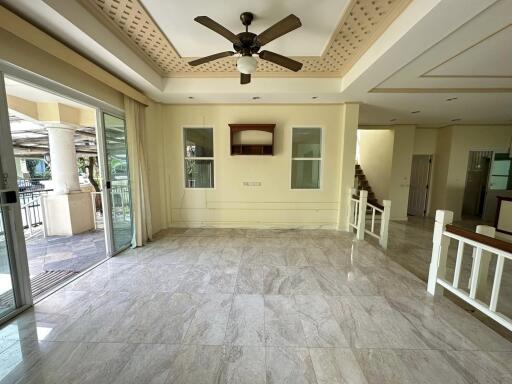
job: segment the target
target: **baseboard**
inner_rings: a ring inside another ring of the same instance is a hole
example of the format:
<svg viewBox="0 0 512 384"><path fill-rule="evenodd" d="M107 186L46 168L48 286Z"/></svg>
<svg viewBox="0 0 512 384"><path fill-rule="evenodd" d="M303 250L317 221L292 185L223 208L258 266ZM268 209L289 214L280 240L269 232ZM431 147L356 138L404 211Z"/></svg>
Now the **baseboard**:
<svg viewBox="0 0 512 384"><path fill-rule="evenodd" d="M317 230L322 229L333 230L337 230L337 223L315 224L280 223L227 223L205 222L187 222L177 223L175 222L168 226L168 228L224 228L228 229L232 228L249 229L299 229L310 230L308 229Z"/></svg>

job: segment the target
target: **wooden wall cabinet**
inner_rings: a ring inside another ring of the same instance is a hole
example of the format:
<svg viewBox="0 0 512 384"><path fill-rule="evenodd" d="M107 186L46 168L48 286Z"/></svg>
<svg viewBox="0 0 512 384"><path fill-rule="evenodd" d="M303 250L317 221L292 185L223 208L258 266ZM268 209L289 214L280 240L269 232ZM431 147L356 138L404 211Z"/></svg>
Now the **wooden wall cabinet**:
<svg viewBox="0 0 512 384"><path fill-rule="evenodd" d="M264 155L273 156L274 152L274 134L275 124L229 124L230 128L230 141L231 155ZM247 131L256 131L265 132L272 136L267 139L268 143L263 144L259 143L245 142L242 138L242 133ZM238 140L235 140L239 134ZM235 141L241 141L238 143Z"/></svg>

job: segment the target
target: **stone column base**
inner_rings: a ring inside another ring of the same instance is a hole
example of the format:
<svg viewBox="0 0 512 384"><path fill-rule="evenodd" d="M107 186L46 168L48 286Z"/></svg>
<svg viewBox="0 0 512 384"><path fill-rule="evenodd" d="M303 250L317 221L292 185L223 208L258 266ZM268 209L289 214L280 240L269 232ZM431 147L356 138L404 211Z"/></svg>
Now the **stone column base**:
<svg viewBox="0 0 512 384"><path fill-rule="evenodd" d="M55 195L51 194L41 196L42 210L46 236L69 236L85 232L94 229L94 218L92 210L92 201L90 192L75 192L75 193Z"/></svg>

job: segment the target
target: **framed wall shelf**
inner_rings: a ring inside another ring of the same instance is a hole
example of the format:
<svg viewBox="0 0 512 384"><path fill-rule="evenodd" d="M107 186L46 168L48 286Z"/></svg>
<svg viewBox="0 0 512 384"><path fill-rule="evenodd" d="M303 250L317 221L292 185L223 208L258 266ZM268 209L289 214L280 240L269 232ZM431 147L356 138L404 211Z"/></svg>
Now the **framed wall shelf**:
<svg viewBox="0 0 512 384"><path fill-rule="evenodd" d="M229 124L230 128L230 141L231 155L264 155L273 156L274 152L274 134L275 124Z"/></svg>

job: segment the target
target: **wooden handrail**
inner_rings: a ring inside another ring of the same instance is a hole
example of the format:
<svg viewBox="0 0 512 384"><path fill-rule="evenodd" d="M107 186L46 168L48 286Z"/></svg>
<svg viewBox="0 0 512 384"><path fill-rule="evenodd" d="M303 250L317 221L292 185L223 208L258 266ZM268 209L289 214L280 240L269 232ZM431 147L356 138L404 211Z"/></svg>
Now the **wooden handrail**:
<svg viewBox="0 0 512 384"><path fill-rule="evenodd" d="M495 248L512 254L512 243L497 239L468 230L449 224L446 227L446 231L453 234L458 235Z"/></svg>

